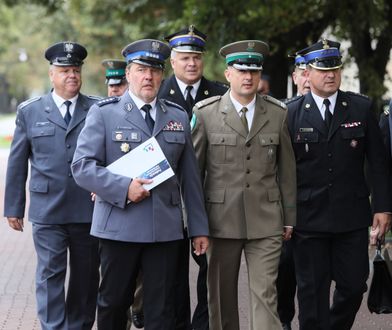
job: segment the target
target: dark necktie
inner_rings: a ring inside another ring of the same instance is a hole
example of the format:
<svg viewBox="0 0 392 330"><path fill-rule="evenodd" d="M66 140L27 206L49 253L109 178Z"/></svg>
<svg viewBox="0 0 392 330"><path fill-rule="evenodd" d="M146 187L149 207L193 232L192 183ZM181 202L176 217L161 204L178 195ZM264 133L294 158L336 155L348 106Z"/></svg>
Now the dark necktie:
<svg viewBox="0 0 392 330"><path fill-rule="evenodd" d="M188 108L189 111L192 111L194 104L194 100L192 96L191 92L194 86L190 85L186 87L187 94L186 97L186 101Z"/></svg>
<svg viewBox="0 0 392 330"><path fill-rule="evenodd" d="M66 112L64 116L64 120L68 127L70 121L71 121L70 107L72 103L72 102L68 100L63 103L66 105Z"/></svg>
<svg viewBox="0 0 392 330"><path fill-rule="evenodd" d="M249 133L249 131L248 122L246 116L246 112L249 110L245 107L244 106L241 110L241 113L240 118L245 128L247 133Z"/></svg>
<svg viewBox="0 0 392 330"><path fill-rule="evenodd" d="M145 105L141 107L141 110L145 112L145 120L149 129L150 129L150 133L154 132L153 131L154 125L155 123L151 116L150 111L152 108L153 107L149 104L145 104Z"/></svg>
<svg viewBox="0 0 392 330"><path fill-rule="evenodd" d="M328 131L329 129L331 124L332 118L332 113L330 111L330 103L329 99L324 99L323 104L324 102L325 108L325 116L324 121L326 125L327 129Z"/></svg>

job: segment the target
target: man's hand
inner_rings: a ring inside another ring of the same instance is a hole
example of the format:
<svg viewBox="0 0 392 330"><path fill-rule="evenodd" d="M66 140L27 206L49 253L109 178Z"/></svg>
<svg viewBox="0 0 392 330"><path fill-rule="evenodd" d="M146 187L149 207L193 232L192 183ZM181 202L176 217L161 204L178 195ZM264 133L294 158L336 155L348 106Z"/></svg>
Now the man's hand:
<svg viewBox="0 0 392 330"><path fill-rule="evenodd" d="M23 218L11 217L7 217L8 222L10 227L14 229L15 230L23 232L24 222Z"/></svg>
<svg viewBox="0 0 392 330"><path fill-rule="evenodd" d="M291 238L291 236L293 232L293 227L289 226L284 226L282 236L283 236L283 240L286 241L290 240Z"/></svg>
<svg viewBox="0 0 392 330"><path fill-rule="evenodd" d="M209 245L209 240L207 236L197 236L199 237L194 237L192 240L192 245L194 249L194 253L198 256L206 253L207 250Z"/></svg>
<svg viewBox="0 0 392 330"><path fill-rule="evenodd" d="M371 228L370 237L370 243L371 245L375 245L377 243L377 239L384 240L385 233L390 230L391 226L391 215L386 213L375 213L373 219L373 223Z"/></svg>
<svg viewBox="0 0 392 330"><path fill-rule="evenodd" d="M150 192L148 190L144 189L143 184L148 184L152 182L154 180L148 179L144 179L136 178L131 181L131 182L128 189L128 200L129 200L136 203L141 201L147 197L150 196Z"/></svg>

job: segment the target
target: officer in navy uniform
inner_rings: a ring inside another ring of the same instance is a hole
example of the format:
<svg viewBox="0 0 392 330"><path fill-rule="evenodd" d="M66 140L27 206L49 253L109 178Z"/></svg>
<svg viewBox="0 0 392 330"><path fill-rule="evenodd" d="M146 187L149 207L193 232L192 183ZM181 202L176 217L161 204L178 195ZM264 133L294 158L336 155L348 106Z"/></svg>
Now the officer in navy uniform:
<svg viewBox="0 0 392 330"><path fill-rule="evenodd" d="M351 329L357 312L361 304L363 294L367 288L366 283L369 273L368 242L368 229L370 225L378 231L378 236L381 240L390 226L391 196L388 182L389 174L380 131L371 109L371 102L366 96L339 90L341 79L341 57L338 43L324 39L297 53L305 58L311 92L288 103L289 119L289 127L296 157L297 171L297 224L294 231L294 255L298 292L300 329L331 329L338 330ZM369 201L369 189L365 180L364 169L365 159L369 167L373 209L371 209ZM331 307L330 306L330 290L331 280L336 284Z"/></svg>
<svg viewBox="0 0 392 330"><path fill-rule="evenodd" d="M36 292L38 315L42 329L91 329L94 323L99 274L98 240L89 235L93 208L89 192L79 187L74 180L70 167L79 134L84 125L87 112L98 99L80 94L82 64L87 55L86 49L81 44L66 41L54 44L46 50L45 57L50 63L49 75L53 88L49 94L28 100L18 107L15 132L8 161L5 195L4 213L13 229L23 231L26 196L25 188L28 175L28 165L30 161L30 198L29 219L32 223L33 239L37 255ZM66 296L64 290L67 269L67 257L69 257L69 278Z"/></svg>
<svg viewBox="0 0 392 330"><path fill-rule="evenodd" d="M178 257L184 237L181 198L185 203L188 219L188 235L193 241L193 247L197 254L204 254L208 246L208 223L205 211L199 171L191 139L189 120L187 115L177 104L156 98L163 75L164 61L169 57L170 49L165 43L156 40L147 39L134 42L125 47L122 52L128 63L126 73L130 89L120 97L114 97L101 101L91 108L85 127L80 136L72 165L72 169L77 182L86 189L96 192L97 196L93 217L92 235L99 237L102 279L98 299L98 329L119 330L126 328L126 307L132 304L137 274L141 268L143 278L144 318L145 329L173 330L175 326L174 289ZM113 173L105 167L152 137L157 140L175 175L148 191L143 184L152 183L152 179L132 178Z"/></svg>
<svg viewBox="0 0 392 330"><path fill-rule="evenodd" d="M162 83L158 96L178 104L185 109L191 119L192 115L192 109L195 103L212 96L222 95L228 90L224 84L211 81L203 77L203 56L205 49L206 35L201 32L192 25L189 28L183 29L164 38L168 42L171 49L171 64L173 71L173 75ZM190 315L189 276L189 242L186 238L183 243L182 255L180 255L176 294L176 311L177 317L176 330L186 330L191 329ZM200 267L197 282L197 304L192 319L192 329L201 330L209 330L208 317L207 286L207 261L205 255L197 256L192 252L193 258Z"/></svg>
<svg viewBox="0 0 392 330"><path fill-rule="evenodd" d="M126 62L122 60L116 59L106 59L102 61L102 64L105 68L105 74L106 78L105 83L107 86L108 93L107 93L109 97L114 96L121 96L127 89L128 85L125 74Z"/></svg>
<svg viewBox="0 0 392 330"><path fill-rule="evenodd" d="M383 135L384 141L384 143L387 149L388 158L390 162L390 168L392 168L392 159L391 138L392 118L391 114L392 110L392 99L391 99L388 107L387 103L384 110L381 114L379 124Z"/></svg>
<svg viewBox="0 0 392 330"><path fill-rule="evenodd" d="M277 286L278 302L278 312L282 325L283 330L291 330L291 323L295 314L295 303L296 283L294 262L293 255L293 240L288 240L283 242L281 255L279 264L279 268L276 286ZM285 104L292 101L296 98L298 98L307 93L310 89L305 73L306 65L302 56L296 54L294 62L294 70L292 74L293 81L297 88L297 95L293 98L284 100Z"/></svg>

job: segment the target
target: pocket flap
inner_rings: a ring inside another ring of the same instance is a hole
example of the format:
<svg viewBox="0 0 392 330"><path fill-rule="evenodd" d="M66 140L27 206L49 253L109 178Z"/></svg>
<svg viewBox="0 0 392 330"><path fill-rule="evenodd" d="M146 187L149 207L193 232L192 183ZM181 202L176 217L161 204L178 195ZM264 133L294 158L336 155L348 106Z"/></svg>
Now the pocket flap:
<svg viewBox="0 0 392 330"><path fill-rule="evenodd" d="M260 142L262 146L273 145L278 145L279 143L279 134L275 133L271 133L267 134L260 134L259 136Z"/></svg>
<svg viewBox="0 0 392 330"><path fill-rule="evenodd" d="M348 128L342 128L341 133L342 138L344 139L348 139L364 137L365 135L364 128L362 127L352 127Z"/></svg>
<svg viewBox="0 0 392 330"><path fill-rule="evenodd" d="M170 143L174 143L185 144L185 136L183 131L163 131L164 138L166 142Z"/></svg>
<svg viewBox="0 0 392 330"><path fill-rule="evenodd" d="M141 142L141 133L136 130L129 129L123 130L125 129L121 129L117 130L113 130L112 133L112 141L116 141L123 142L127 141L128 142Z"/></svg>
<svg viewBox="0 0 392 330"><path fill-rule="evenodd" d="M36 181L34 182L30 182L29 186L29 190L32 192L47 193L48 191L48 181Z"/></svg>
<svg viewBox="0 0 392 330"><path fill-rule="evenodd" d="M223 189L219 189L221 190L206 191L205 194L206 202L213 203L223 203L225 198L225 190Z"/></svg>
<svg viewBox="0 0 392 330"><path fill-rule="evenodd" d="M236 145L236 136L235 134L215 133L211 133L210 136L210 144L213 145L232 145L232 146Z"/></svg>
<svg viewBox="0 0 392 330"><path fill-rule="evenodd" d="M319 136L318 132L297 132L296 134L293 142L296 143L317 143L319 140Z"/></svg>
<svg viewBox="0 0 392 330"><path fill-rule="evenodd" d="M42 126L40 127L33 127L32 130L32 137L50 136L53 136L55 133L55 127L53 126Z"/></svg>

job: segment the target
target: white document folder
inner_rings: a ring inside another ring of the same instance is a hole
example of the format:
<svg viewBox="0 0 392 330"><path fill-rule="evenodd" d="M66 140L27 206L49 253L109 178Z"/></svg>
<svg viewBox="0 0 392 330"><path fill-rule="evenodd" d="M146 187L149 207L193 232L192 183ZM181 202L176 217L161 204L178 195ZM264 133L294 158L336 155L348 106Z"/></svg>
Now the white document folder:
<svg viewBox="0 0 392 330"><path fill-rule="evenodd" d="M151 179L154 181L149 184L143 184L145 189L150 190L174 175L174 173L170 165L156 139L152 137L106 167L113 173L118 174L132 178L140 178Z"/></svg>

